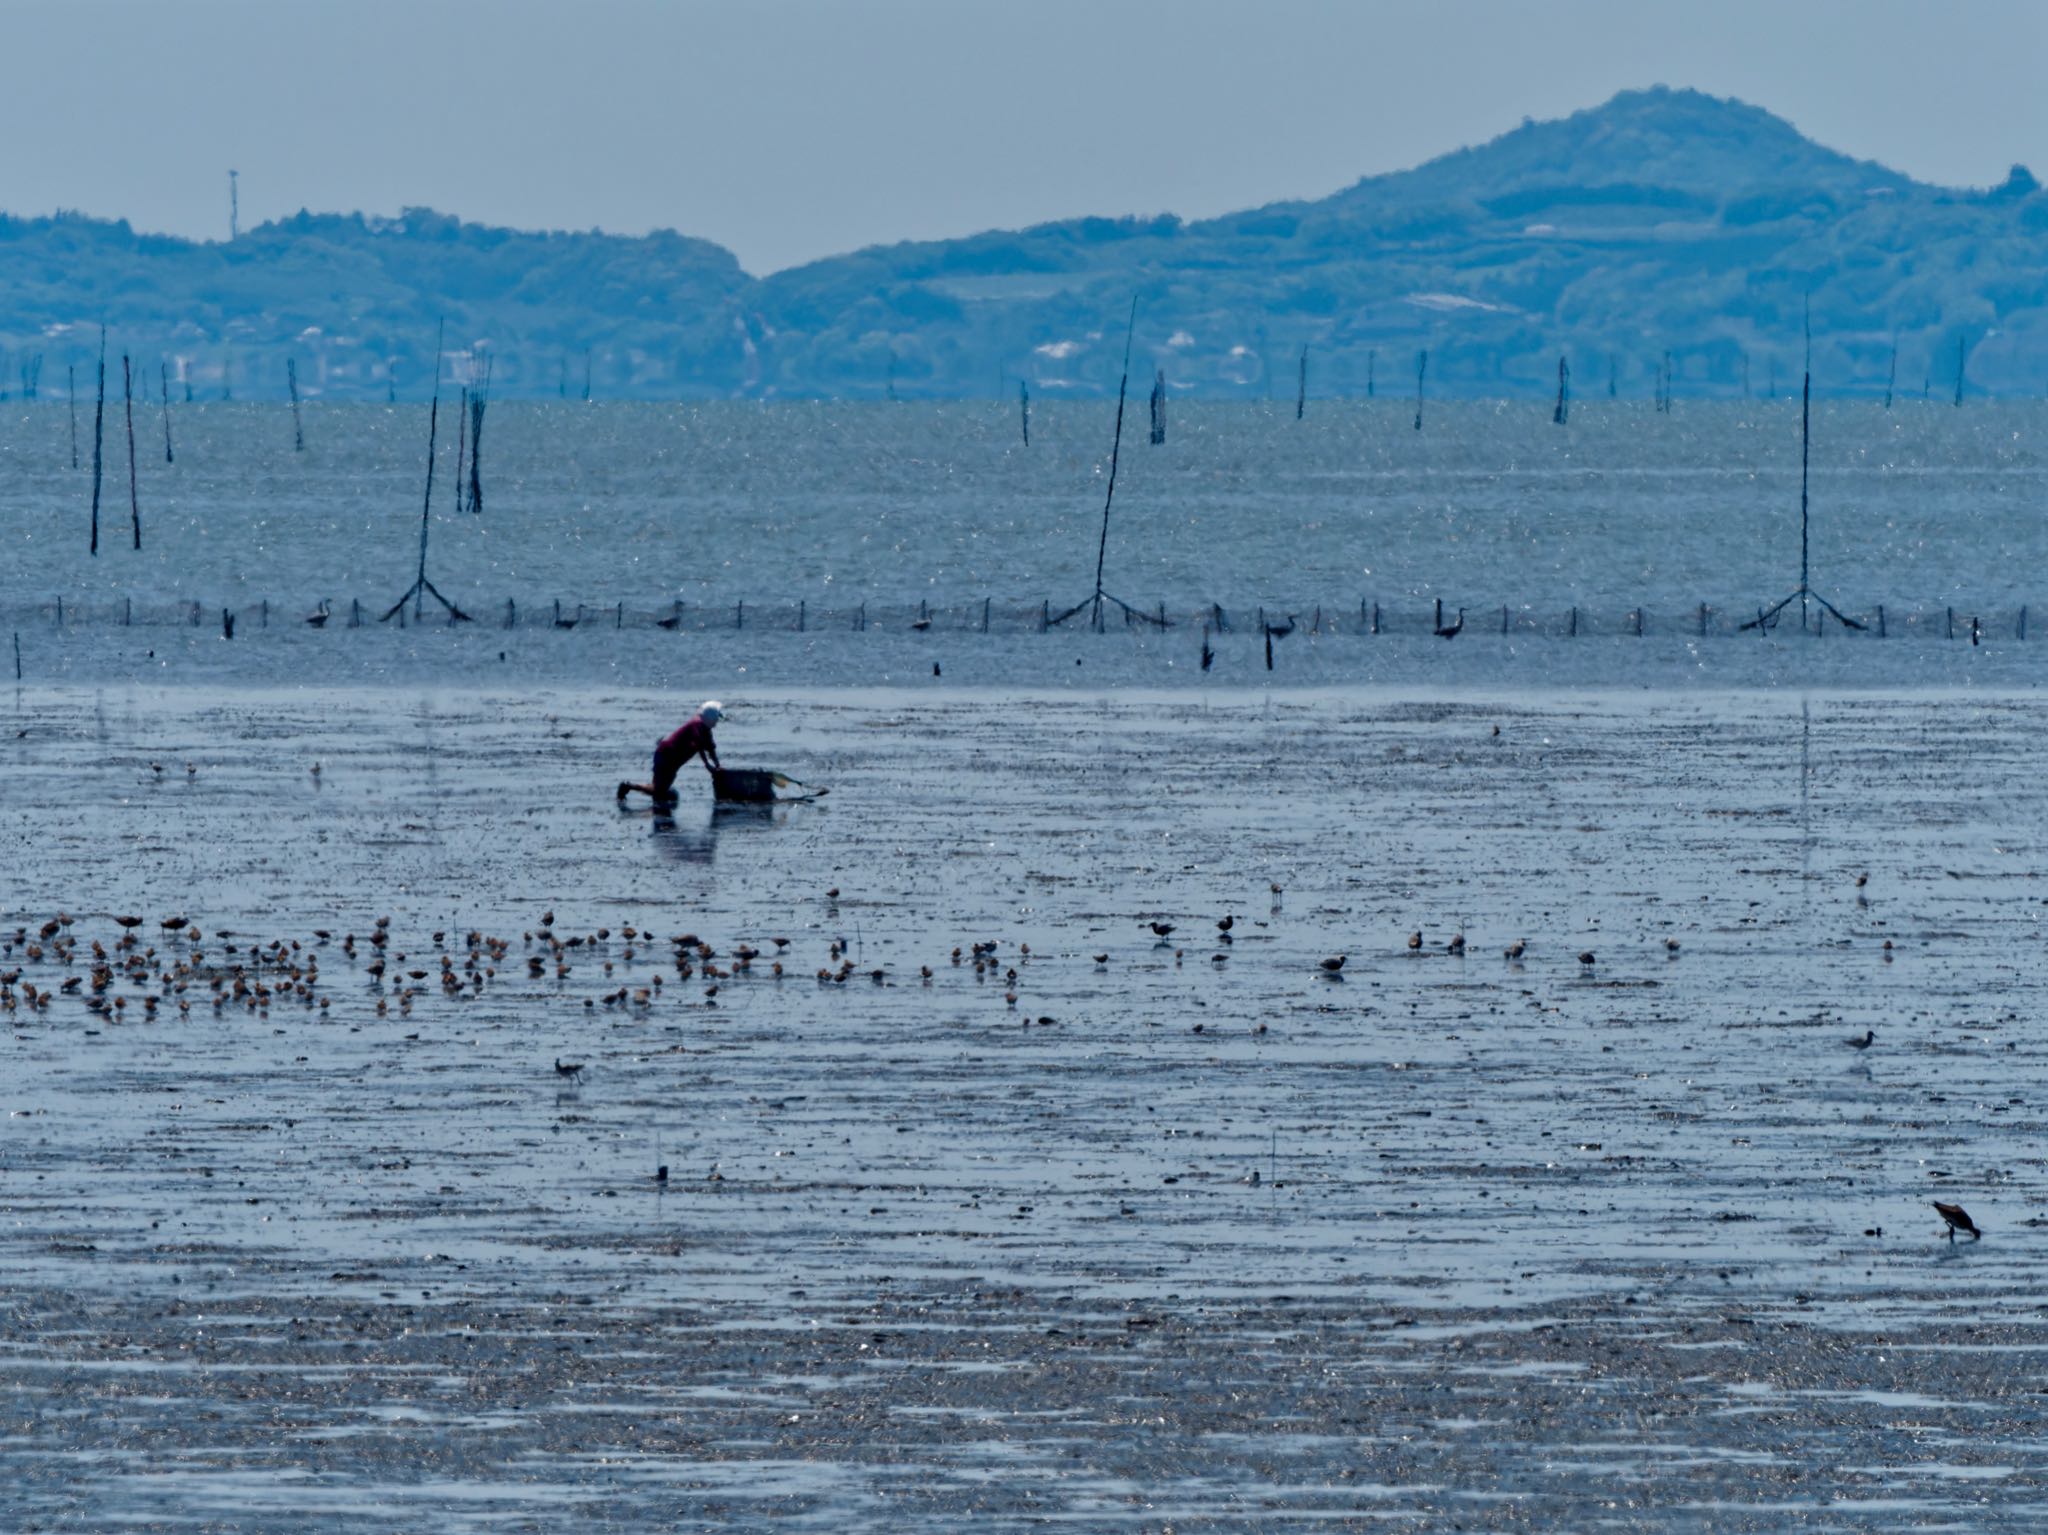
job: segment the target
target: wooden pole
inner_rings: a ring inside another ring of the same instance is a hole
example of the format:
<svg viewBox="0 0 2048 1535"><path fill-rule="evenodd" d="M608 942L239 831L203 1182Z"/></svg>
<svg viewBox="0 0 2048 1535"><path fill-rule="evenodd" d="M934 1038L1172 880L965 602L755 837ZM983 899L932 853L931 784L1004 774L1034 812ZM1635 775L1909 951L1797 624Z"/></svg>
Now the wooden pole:
<svg viewBox="0 0 2048 1535"><path fill-rule="evenodd" d="M75 379L75 365L67 364L68 396L70 423L70 447L71 467L75 470L79 467Z"/></svg>
<svg viewBox="0 0 2048 1535"><path fill-rule="evenodd" d="M480 472L481 435L487 403L492 367L492 358L486 354L483 375L478 388L472 392L469 404L469 468L468 509L472 514L481 515L482 499ZM458 481L458 505L460 505L460 482Z"/></svg>
<svg viewBox="0 0 2048 1535"><path fill-rule="evenodd" d="M430 438L421 527L419 539L417 582L415 593L415 618L420 616L424 593L426 561L429 537L431 499L438 420L438 389L437 387L430 406Z"/></svg>
<svg viewBox="0 0 2048 1535"><path fill-rule="evenodd" d="M1416 407L1414 419L1414 429L1418 431L1422 430L1424 390L1428 355L1427 348L1418 353L1416 396Z"/></svg>
<svg viewBox="0 0 2048 1535"><path fill-rule="evenodd" d="M1098 550L1098 562L1093 600L1092 626L1100 631L1103 591L1102 581L1106 555L1106 541L1119 461L1121 432L1127 390L1129 357L1134 329L1137 299L1134 294L1127 324L1127 336L1113 444L1112 461L1106 493Z"/></svg>
<svg viewBox="0 0 2048 1535"><path fill-rule="evenodd" d="M167 365L160 361L160 384L165 443L165 460L167 464L174 463L168 389Z"/></svg>
<svg viewBox="0 0 2048 1535"><path fill-rule="evenodd" d="M131 504L131 523L134 549L138 551L142 549L142 538L140 525L133 418L133 400L132 375L129 356L123 353L124 398Z"/></svg>
<svg viewBox="0 0 2048 1535"><path fill-rule="evenodd" d="M90 553L96 558L99 539L99 513L103 474L103 422L105 397L105 329L102 325L98 369L98 383L94 429L92 507Z"/></svg>
<svg viewBox="0 0 2048 1535"><path fill-rule="evenodd" d="M1898 352L1896 336L1892 345L1884 403L1884 407L1887 412L1892 410L1896 379Z"/></svg>
<svg viewBox="0 0 2048 1535"><path fill-rule="evenodd" d="M1809 590L1809 509L1808 486L1810 439L1810 370L1804 376L1802 391L1802 446L1800 511L1801 515L1801 578L1800 583L1802 627L1805 623L1807 612L1807 594Z"/></svg>
<svg viewBox="0 0 2048 1535"><path fill-rule="evenodd" d="M1298 369L1297 408L1296 420L1304 419L1305 405L1308 345L1304 343L1300 351Z"/></svg>
<svg viewBox="0 0 2048 1535"><path fill-rule="evenodd" d="M293 414L295 445L295 451L304 452L304 443L300 399L296 377L296 358L287 358L288 390Z"/></svg>
<svg viewBox="0 0 2048 1535"><path fill-rule="evenodd" d="M1030 445L1030 401L1028 382L1020 380L1019 389L1020 410L1023 445L1027 447Z"/></svg>
<svg viewBox="0 0 2048 1535"><path fill-rule="evenodd" d="M468 388L464 386L459 397L458 410L458 458L454 482L457 488L457 507L461 510L465 492L464 474L467 441L468 405Z"/></svg>
<svg viewBox="0 0 2048 1535"><path fill-rule="evenodd" d="M1567 424L1568 416L1568 401L1569 373L1567 359L1561 355L1558 364L1558 387L1553 416L1553 423L1561 426Z"/></svg>

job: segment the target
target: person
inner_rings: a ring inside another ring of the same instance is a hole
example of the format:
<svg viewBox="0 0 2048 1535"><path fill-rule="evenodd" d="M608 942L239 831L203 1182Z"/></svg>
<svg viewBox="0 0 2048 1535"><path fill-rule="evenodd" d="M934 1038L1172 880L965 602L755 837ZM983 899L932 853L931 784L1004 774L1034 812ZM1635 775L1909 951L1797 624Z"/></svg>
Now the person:
<svg viewBox="0 0 2048 1535"><path fill-rule="evenodd" d="M649 784L619 783L616 796L622 804L633 791L648 794L657 805L672 805L678 798L673 786L678 773L694 757L702 757L707 773L714 773L720 765L712 728L723 719L722 705L714 700L705 702L694 716L658 743L654 751L652 780Z"/></svg>

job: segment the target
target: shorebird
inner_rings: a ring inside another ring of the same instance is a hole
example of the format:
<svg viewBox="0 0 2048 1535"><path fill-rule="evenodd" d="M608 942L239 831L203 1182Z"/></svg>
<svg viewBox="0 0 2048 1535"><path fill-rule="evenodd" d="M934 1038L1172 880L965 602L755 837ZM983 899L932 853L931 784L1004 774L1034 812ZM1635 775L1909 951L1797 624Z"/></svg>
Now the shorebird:
<svg viewBox="0 0 2048 1535"><path fill-rule="evenodd" d="M1583 966L1590 967L1596 963L1596 957L1593 951L1589 950L1581 952L1578 956L1579 963Z"/></svg>
<svg viewBox="0 0 2048 1535"><path fill-rule="evenodd" d="M1109 958L1108 952L1094 954L1092 957L1095 964L1099 966L1106 966Z"/></svg>
<svg viewBox="0 0 2048 1535"><path fill-rule="evenodd" d="M1447 952L1455 956L1461 956L1465 953L1466 941L1463 933L1458 933L1446 944Z"/></svg>
<svg viewBox="0 0 2048 1535"><path fill-rule="evenodd" d="M931 620L927 617L921 617L920 619L912 621L910 625L911 630L915 632L924 632L929 630L931 626Z"/></svg>
<svg viewBox="0 0 2048 1535"><path fill-rule="evenodd" d="M130 930L141 926L144 921L143 917L122 915L114 918L118 925Z"/></svg>
<svg viewBox="0 0 2048 1535"><path fill-rule="evenodd" d="M1340 954L1335 956L1327 957L1320 961L1320 967L1326 974L1335 975L1341 972L1346 962L1347 956Z"/></svg>
<svg viewBox="0 0 2048 1535"><path fill-rule="evenodd" d="M322 628L331 616L329 602L323 598L319 604L315 612L304 619L304 623L308 626L316 628Z"/></svg>
<svg viewBox="0 0 2048 1535"><path fill-rule="evenodd" d="M1504 950L1504 957L1511 961L1518 961L1522 959L1526 951L1526 940L1518 939Z"/></svg>
<svg viewBox="0 0 2048 1535"><path fill-rule="evenodd" d="M1958 1231L1966 1232L1973 1240L1981 1240L1981 1232L1961 1205L1938 1201L1933 1201L1934 1208L1946 1223L1948 1239L1952 1244Z"/></svg>
<svg viewBox="0 0 2048 1535"><path fill-rule="evenodd" d="M679 628L681 621L680 614L656 620L657 626L665 630L673 631Z"/></svg>
<svg viewBox="0 0 2048 1535"><path fill-rule="evenodd" d="M1148 924L1152 931L1164 942L1175 930L1175 924L1154 921Z"/></svg>
<svg viewBox="0 0 2048 1535"><path fill-rule="evenodd" d="M1465 618L1465 609L1461 607L1458 611L1457 619L1449 625L1436 627L1435 632L1438 637L1449 639L1454 639L1463 629Z"/></svg>
<svg viewBox="0 0 2048 1535"><path fill-rule="evenodd" d="M1216 924L1218 931L1227 934L1232 930L1235 924L1234 915L1227 915L1223 918L1218 920Z"/></svg>
<svg viewBox="0 0 2048 1535"><path fill-rule="evenodd" d="M1867 1029L1865 1035L1859 1038L1850 1038L1844 1042L1850 1047L1859 1050L1867 1050L1874 1042L1876 1037L1874 1029Z"/></svg>
<svg viewBox="0 0 2048 1535"><path fill-rule="evenodd" d="M657 1184L664 1185L669 1181L669 1167L664 1163L658 1167L654 1175L654 1180Z"/></svg>
<svg viewBox="0 0 2048 1535"><path fill-rule="evenodd" d="M585 1068L585 1063L565 1063L557 1056L554 1061L554 1070L560 1076L571 1079L576 1078Z"/></svg>
<svg viewBox="0 0 2048 1535"><path fill-rule="evenodd" d="M1420 931L1412 932L1407 941L1407 947L1412 952L1419 952L1423 945L1423 938Z"/></svg>
<svg viewBox="0 0 2048 1535"><path fill-rule="evenodd" d="M1665 947L1668 953L1675 954L1680 950L1681 946L1680 940L1675 937L1668 937L1665 941Z"/></svg>

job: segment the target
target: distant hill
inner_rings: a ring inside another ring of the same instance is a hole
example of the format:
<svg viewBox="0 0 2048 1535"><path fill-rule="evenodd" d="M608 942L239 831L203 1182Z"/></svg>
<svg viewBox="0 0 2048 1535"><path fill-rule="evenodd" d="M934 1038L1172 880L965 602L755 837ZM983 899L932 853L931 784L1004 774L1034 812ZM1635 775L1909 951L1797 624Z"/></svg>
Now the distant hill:
<svg viewBox="0 0 2048 1535"><path fill-rule="evenodd" d="M951 240L871 248L753 280L722 247L677 235L522 234L412 210L396 221L302 214L221 244L169 240L78 217L0 221L0 378L12 391L40 353L44 392L61 387L62 361L82 361L102 317L120 346L183 368L202 394L218 394L225 364L238 394L277 396L289 354L310 393L375 397L424 390L437 318L446 316L451 352L487 342L500 394L581 395L587 356L594 393L604 397L986 395L1026 379L1040 392L1114 392L1131 296L1140 298L1133 372L1141 392L1158 366L1172 389L1202 397L1291 395L1304 344L1313 394L1408 394L1424 347L1433 394L1544 396L1568 356L1576 395L1649 394L1667 353L1678 397L1797 386L1803 306L1810 302L1818 387L1830 393L1883 393L1897 344L1897 391L1952 396L1960 355L1970 393L2038 393L2048 381L2048 195L2022 167L1989 192L1938 189L1812 143L1779 117L1735 101L1658 87L1309 201L1281 203L1191 224L1172 217L1090 218Z"/></svg>

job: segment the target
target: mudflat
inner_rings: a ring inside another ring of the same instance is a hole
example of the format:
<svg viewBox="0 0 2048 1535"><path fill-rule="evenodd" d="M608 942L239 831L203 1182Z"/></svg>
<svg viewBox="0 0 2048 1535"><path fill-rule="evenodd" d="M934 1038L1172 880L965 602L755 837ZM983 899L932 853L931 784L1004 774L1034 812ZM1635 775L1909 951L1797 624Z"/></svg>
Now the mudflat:
<svg viewBox="0 0 2048 1535"><path fill-rule="evenodd" d="M0 727L0 1515L20 1530L878 1528L2038 1528L2043 1516L2043 815L2037 698L1903 693L1066 693L723 689L722 755L832 790L817 803L717 811L693 766L675 817L619 812L611 792L679 716L666 696L605 687L226 689L22 689ZM1965 1205L1985 1237L1950 1243L1932 1200Z"/></svg>

